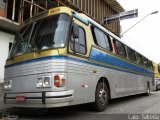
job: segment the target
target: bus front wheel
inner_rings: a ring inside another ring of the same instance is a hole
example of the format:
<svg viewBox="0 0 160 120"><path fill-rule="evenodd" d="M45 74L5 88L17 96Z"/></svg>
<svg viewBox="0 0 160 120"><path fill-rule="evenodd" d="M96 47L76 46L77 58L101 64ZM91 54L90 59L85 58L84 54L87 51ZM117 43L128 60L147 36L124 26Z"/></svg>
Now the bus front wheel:
<svg viewBox="0 0 160 120"><path fill-rule="evenodd" d="M94 106L96 111L100 112L105 110L108 104L109 98L109 92L107 87L105 83L103 82L99 82L101 83L98 83L95 94L95 99Z"/></svg>

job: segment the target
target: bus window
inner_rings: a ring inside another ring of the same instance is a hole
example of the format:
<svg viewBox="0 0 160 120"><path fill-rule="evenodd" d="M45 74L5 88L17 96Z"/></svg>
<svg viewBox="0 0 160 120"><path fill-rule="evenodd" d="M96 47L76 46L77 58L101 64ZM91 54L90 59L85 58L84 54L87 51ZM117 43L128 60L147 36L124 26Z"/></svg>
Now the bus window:
<svg viewBox="0 0 160 120"><path fill-rule="evenodd" d="M136 52L137 59L137 63L141 65L143 65L143 59L141 55L137 53Z"/></svg>
<svg viewBox="0 0 160 120"><path fill-rule="evenodd" d="M77 53L84 54L86 54L87 50L86 49L86 37L84 29L82 27L78 26L78 29L77 27L79 34L76 39L75 37L74 39L73 34L73 30L72 28L71 40L70 44L71 50Z"/></svg>
<svg viewBox="0 0 160 120"><path fill-rule="evenodd" d="M109 51L112 51L112 48L109 36L105 34L103 34L105 33L100 30L96 28L92 27L92 32L94 39L95 44Z"/></svg>
<svg viewBox="0 0 160 120"><path fill-rule="evenodd" d="M116 41L114 39L113 43L114 49L116 54L120 54L119 53L118 49L116 45Z"/></svg>
<svg viewBox="0 0 160 120"><path fill-rule="evenodd" d="M152 69L153 69L153 65L151 61L149 61L149 68Z"/></svg>
<svg viewBox="0 0 160 120"><path fill-rule="evenodd" d="M123 57L126 57L126 54L125 47L121 42L117 41L114 40L118 51L117 54Z"/></svg>
<svg viewBox="0 0 160 120"><path fill-rule="evenodd" d="M147 67L149 67L149 64L148 60L144 57L143 56L144 65Z"/></svg>
<svg viewBox="0 0 160 120"><path fill-rule="evenodd" d="M132 48L127 47L128 59L132 61L136 61L136 56L134 50L130 49Z"/></svg>
<svg viewBox="0 0 160 120"><path fill-rule="evenodd" d="M106 42L107 50L112 51L113 51L110 38L109 36L105 34L104 37L104 38Z"/></svg>

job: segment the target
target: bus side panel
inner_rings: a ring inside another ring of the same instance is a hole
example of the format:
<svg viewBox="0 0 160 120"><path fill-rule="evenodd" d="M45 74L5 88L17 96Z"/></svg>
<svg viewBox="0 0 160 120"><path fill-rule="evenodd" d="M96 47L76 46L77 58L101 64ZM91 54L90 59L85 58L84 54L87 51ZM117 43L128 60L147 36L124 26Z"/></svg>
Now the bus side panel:
<svg viewBox="0 0 160 120"><path fill-rule="evenodd" d="M149 77L144 76L126 72L109 68L107 67L100 66L100 65L95 63L92 61L81 60L74 58L70 58L69 56L68 60L68 64L67 69L68 67L67 80L67 88L70 89L74 90L74 99L72 103L71 102L72 105L85 103L94 102L95 100L95 95L96 87L100 78L103 77L107 78L111 91L110 89L111 94L111 98L116 98L131 95L142 93L146 92L147 81L150 81L150 85L151 83L151 78Z"/></svg>
<svg viewBox="0 0 160 120"><path fill-rule="evenodd" d="M73 60L68 60L68 76L67 80L68 78L67 88L69 89L73 89L74 91L74 100L72 104L80 104L85 103L92 102L94 101L95 93L95 89L96 85L95 82L95 78L92 71L93 67L93 66L86 62L81 60L77 61L75 60L77 59L71 59Z"/></svg>
<svg viewBox="0 0 160 120"><path fill-rule="evenodd" d="M106 76L109 82L111 90L111 98L121 97L124 96L142 93L146 92L147 85L147 81L151 81L152 77L151 76L152 72L146 69L145 69L133 64L121 59L121 58L115 56L110 54L110 53L104 51L97 48L92 48L90 56L91 61L97 66L99 66L104 69L104 71L100 71L101 77ZM104 74L101 74L102 73ZM151 86L151 83L150 84Z"/></svg>

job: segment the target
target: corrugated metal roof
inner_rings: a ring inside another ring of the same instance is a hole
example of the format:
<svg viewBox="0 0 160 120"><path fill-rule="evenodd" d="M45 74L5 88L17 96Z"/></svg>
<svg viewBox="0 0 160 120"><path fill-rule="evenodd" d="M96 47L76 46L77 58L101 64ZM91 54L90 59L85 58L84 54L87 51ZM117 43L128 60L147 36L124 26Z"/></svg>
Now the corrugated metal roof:
<svg viewBox="0 0 160 120"><path fill-rule="evenodd" d="M124 12L125 11L123 7L116 1L118 0L105 0L109 6L110 5L117 13Z"/></svg>

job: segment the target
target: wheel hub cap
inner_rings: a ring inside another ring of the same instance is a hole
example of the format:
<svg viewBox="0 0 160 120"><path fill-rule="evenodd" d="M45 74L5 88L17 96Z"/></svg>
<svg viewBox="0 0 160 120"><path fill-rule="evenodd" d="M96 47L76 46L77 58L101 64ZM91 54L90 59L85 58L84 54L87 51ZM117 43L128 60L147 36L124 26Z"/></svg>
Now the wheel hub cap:
<svg viewBox="0 0 160 120"><path fill-rule="evenodd" d="M99 92L99 100L102 105L104 105L106 103L107 99L107 95L105 90L103 89L102 88Z"/></svg>

